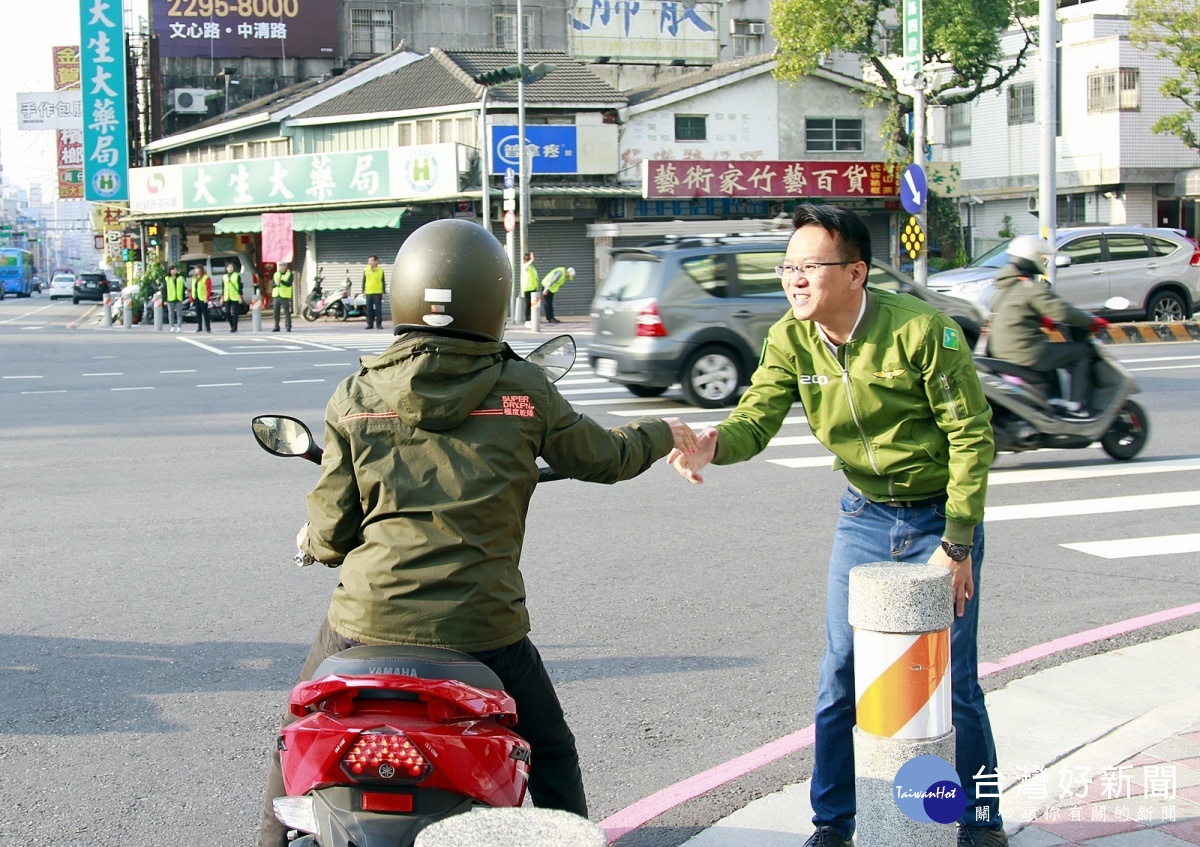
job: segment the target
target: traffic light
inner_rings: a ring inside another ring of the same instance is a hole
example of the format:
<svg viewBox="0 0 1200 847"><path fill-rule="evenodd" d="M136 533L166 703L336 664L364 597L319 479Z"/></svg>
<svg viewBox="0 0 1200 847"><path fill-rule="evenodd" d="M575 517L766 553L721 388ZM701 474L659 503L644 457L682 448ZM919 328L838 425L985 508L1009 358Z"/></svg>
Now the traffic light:
<svg viewBox="0 0 1200 847"><path fill-rule="evenodd" d="M151 247L157 247L159 244L159 226L156 224L148 224L146 228L146 232L148 244Z"/></svg>
<svg viewBox="0 0 1200 847"><path fill-rule="evenodd" d="M525 64L518 64L495 69L476 75L473 79L478 84L489 87L520 79L530 74L530 69Z"/></svg>

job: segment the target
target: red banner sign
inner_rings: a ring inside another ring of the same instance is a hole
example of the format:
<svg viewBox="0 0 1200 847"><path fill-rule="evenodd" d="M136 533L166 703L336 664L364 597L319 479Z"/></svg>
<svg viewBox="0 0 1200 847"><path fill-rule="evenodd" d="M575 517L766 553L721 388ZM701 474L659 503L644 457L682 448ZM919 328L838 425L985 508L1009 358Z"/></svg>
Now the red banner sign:
<svg viewBox="0 0 1200 847"><path fill-rule="evenodd" d="M808 198L849 198L858 197L895 198L899 192L895 166L880 162L762 161L688 160L646 160L642 195L647 199L682 199L719 197Z"/></svg>
<svg viewBox="0 0 1200 847"><path fill-rule="evenodd" d="M83 172L83 143L82 130L59 130L57 134L58 194L60 199L82 199L84 195ZM53 47L53 74L55 90L79 89L80 85L80 48L76 46Z"/></svg>

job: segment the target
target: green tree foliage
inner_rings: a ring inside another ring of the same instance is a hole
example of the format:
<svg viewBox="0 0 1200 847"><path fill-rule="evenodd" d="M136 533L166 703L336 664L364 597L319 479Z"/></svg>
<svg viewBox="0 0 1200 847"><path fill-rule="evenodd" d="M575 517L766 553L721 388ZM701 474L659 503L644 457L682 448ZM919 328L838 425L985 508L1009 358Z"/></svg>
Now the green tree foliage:
<svg viewBox="0 0 1200 847"><path fill-rule="evenodd" d="M884 61L885 24L902 22L903 0L774 0L769 21L778 43L776 78L791 82L815 69L820 56L840 51L856 54L877 74L883 87L865 94L864 103L870 108L883 99L889 107L882 133L889 153L899 159L900 147L911 151L911 138L902 129L904 116L912 112L912 99L900 93L897 79ZM935 86L926 90L931 103L946 105L972 101L985 92L998 90L1022 68L1035 41L1035 32L1028 28L1025 19L1037 11L1037 0L923 0L926 67L943 67ZM1014 58L1006 61L1001 48L1000 35L1014 26L1024 32L1025 40Z"/></svg>
<svg viewBox="0 0 1200 847"><path fill-rule="evenodd" d="M1175 135L1189 148L1200 151L1200 139L1192 126L1200 109L1200 5L1194 0L1130 0L1130 38L1135 45L1148 49L1156 49L1158 56L1170 59L1178 69L1178 74L1164 79L1159 90L1164 97L1181 102L1185 108L1178 113L1159 118L1151 127L1153 133Z"/></svg>

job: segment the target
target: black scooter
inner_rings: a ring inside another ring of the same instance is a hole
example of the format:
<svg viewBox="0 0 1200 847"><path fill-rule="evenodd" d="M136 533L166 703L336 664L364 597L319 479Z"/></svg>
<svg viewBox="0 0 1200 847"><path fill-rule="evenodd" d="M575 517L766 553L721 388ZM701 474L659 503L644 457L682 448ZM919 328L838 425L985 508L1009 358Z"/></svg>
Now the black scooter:
<svg viewBox="0 0 1200 847"><path fill-rule="evenodd" d="M1143 408L1129 397L1141 389L1127 370L1107 353L1104 347L1088 334L1080 339L1066 329L1068 340L1089 340L1096 348L1096 358L1092 368L1093 386L1090 407L1098 411L1094 418L1076 419L1063 416L1063 393L1058 373L1037 371L993 358L975 357L975 366L986 396L993 410L993 429L997 451L1016 452L1050 448L1057 449L1085 448L1098 441L1109 456L1118 460L1131 460L1142 450L1149 438L1149 420Z"/></svg>

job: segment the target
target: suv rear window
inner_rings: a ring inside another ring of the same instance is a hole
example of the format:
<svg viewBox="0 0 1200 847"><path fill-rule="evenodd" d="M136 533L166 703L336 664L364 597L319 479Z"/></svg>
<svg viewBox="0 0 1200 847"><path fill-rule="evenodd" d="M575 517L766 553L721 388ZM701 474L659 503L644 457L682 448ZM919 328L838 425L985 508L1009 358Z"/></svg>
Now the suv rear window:
<svg viewBox="0 0 1200 847"><path fill-rule="evenodd" d="M613 263L610 272L601 289L598 296L619 301L643 299L657 296L654 285L661 267L661 261L655 257L649 256L644 257L622 256Z"/></svg>

